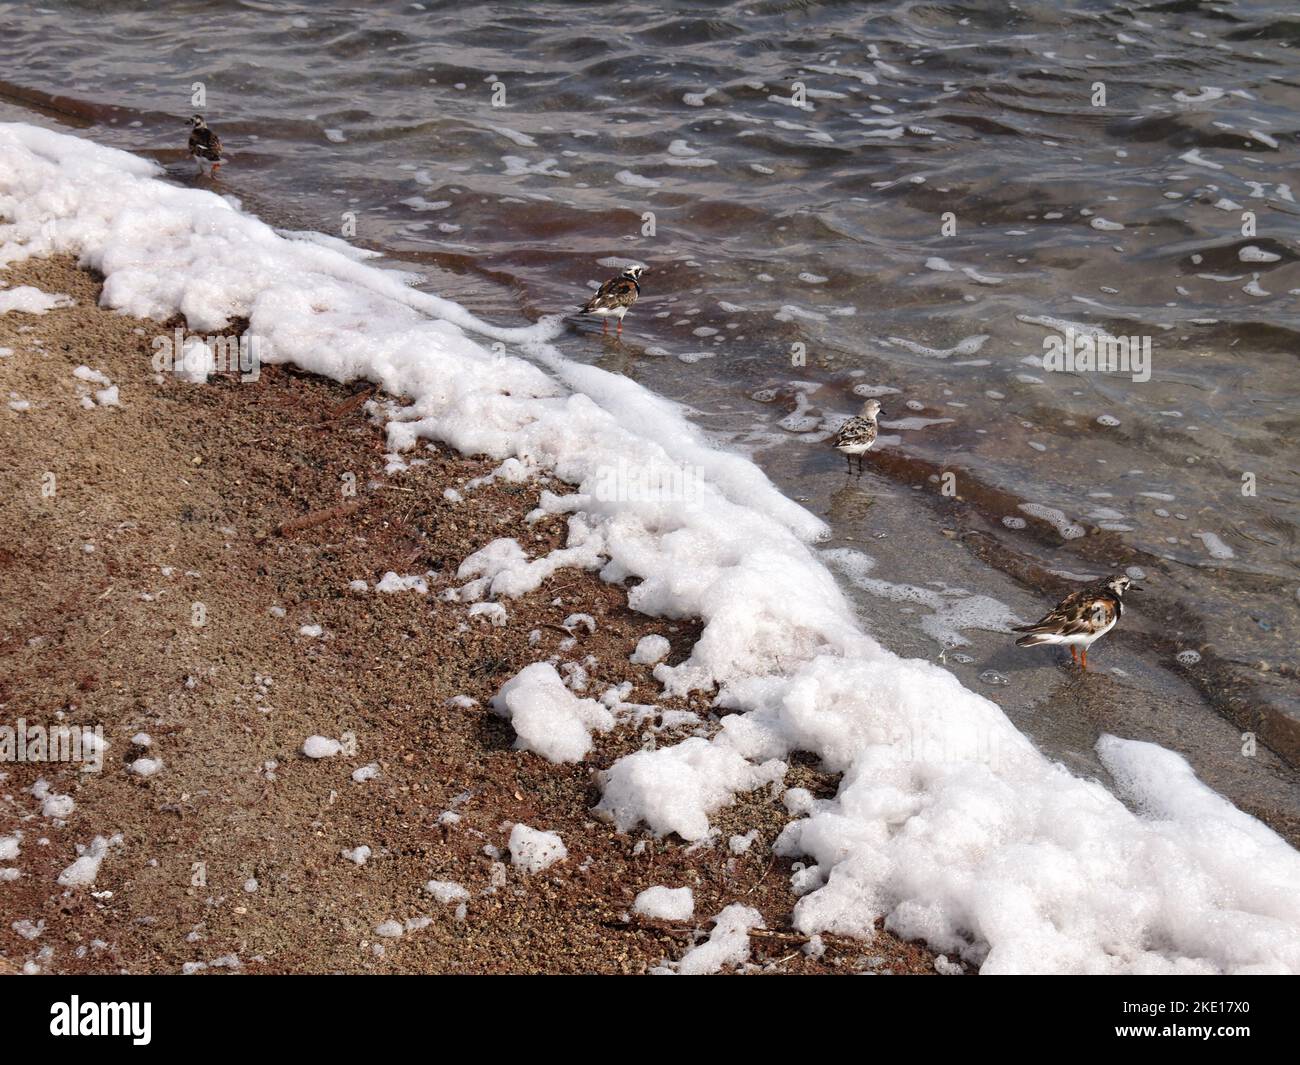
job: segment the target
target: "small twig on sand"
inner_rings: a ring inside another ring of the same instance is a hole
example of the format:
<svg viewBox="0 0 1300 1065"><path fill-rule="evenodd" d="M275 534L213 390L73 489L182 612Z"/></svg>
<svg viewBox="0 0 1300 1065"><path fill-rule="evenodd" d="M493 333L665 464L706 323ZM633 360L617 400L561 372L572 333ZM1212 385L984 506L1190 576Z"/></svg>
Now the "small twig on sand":
<svg viewBox="0 0 1300 1065"><path fill-rule="evenodd" d="M765 938L800 944L805 944L811 941L811 936L800 933L755 928L749 931L750 935L759 938Z"/></svg>
<svg viewBox="0 0 1300 1065"><path fill-rule="evenodd" d="M638 921L618 921L606 922L613 927L630 929L635 928L651 931L657 931L676 936L695 936L703 933L703 927L662 924L649 919ZM812 936L798 932L759 928L752 928L748 933L751 937L803 945L812 941ZM820 932L819 937L826 945L838 945L850 949L860 949L866 941L850 937Z"/></svg>
<svg viewBox="0 0 1300 1065"><path fill-rule="evenodd" d="M330 418L338 418L362 406L374 393L373 389L366 389L355 394L341 404L334 408L330 413Z"/></svg>
<svg viewBox="0 0 1300 1065"><path fill-rule="evenodd" d="M327 429L345 415L349 414L375 394L373 389L362 389L357 394L351 395L316 423L311 425L304 425L303 429Z"/></svg>
<svg viewBox="0 0 1300 1065"><path fill-rule="evenodd" d="M776 855L773 853L766 867L761 875L754 883L744 894L750 895L764 882L774 866Z"/></svg>
<svg viewBox="0 0 1300 1065"><path fill-rule="evenodd" d="M275 530L275 535L286 536L324 523L333 520L349 516L357 512L360 507L359 501L352 501L330 508L314 511L286 521L280 524Z"/></svg>

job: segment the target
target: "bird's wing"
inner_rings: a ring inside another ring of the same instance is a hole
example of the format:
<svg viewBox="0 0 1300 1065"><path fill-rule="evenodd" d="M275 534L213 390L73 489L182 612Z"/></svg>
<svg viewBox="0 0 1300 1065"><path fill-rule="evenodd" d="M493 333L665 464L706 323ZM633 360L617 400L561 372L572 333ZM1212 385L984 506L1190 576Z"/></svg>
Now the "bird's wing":
<svg viewBox="0 0 1300 1065"><path fill-rule="evenodd" d="M834 441L835 446L841 446L847 444L870 444L875 441L877 434L877 427L875 423L860 417L853 417L844 423L835 434Z"/></svg>
<svg viewBox="0 0 1300 1065"><path fill-rule="evenodd" d="M1104 627L1116 619L1116 603L1108 596L1097 596L1086 589L1069 595L1054 609L1033 625L1015 628L1015 631L1032 632L1051 632L1066 636L1090 633Z"/></svg>
<svg viewBox="0 0 1300 1065"><path fill-rule="evenodd" d="M218 136L209 129L196 129L191 132L189 140L189 150L192 155L201 156L210 160L216 160L220 158L222 150L222 145Z"/></svg>
<svg viewBox="0 0 1300 1065"><path fill-rule="evenodd" d="M610 309L622 306L629 306L636 300L638 293L637 285L628 278L620 277L609 280L603 284L592 299L583 307L586 312L596 309Z"/></svg>

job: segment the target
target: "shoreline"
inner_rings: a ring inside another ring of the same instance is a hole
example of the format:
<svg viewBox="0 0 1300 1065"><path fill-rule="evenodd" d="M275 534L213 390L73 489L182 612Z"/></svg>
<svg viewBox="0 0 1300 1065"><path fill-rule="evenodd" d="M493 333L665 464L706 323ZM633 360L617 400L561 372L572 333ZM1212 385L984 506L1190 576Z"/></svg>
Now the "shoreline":
<svg viewBox="0 0 1300 1065"><path fill-rule="evenodd" d="M122 405L130 368L114 366L94 337L84 363L71 369L74 410L130 427L123 445L85 437L85 420L40 426L42 405L13 392L9 404L39 434L17 452L38 465L98 464L73 487L78 521L129 498L132 519L97 530L92 541L77 528L54 539L64 548L44 585L82 576L56 604L57 620L73 615L77 592L98 593L85 610L83 661L131 645L132 627L108 615L118 593L152 604L151 646L124 675L150 683L174 658L182 671L159 691L105 693L153 715L161 744L135 719L121 756L123 799L181 774L174 751L194 759L178 799L155 811L182 819L141 838L181 841L204 817L255 821L267 844L279 837L253 810L291 789L287 781L332 781L369 744L425 771L407 784L395 819L358 809L356 825L391 832L378 846L332 838L318 857L358 866L384 852L423 855L422 842L461 825L478 793L462 779L499 748L527 747L569 768L534 784L521 762L499 803L537 802L534 823L487 814L466 854L489 861L485 896L509 894L510 862L539 872L565 853L557 835L566 815L574 862L588 839L646 830L698 856L725 837L724 882L752 840L770 840L787 867L779 918L745 902L728 901L705 950L678 958L680 972L751 956L754 928L788 919L792 929L874 939L884 918L895 933L959 957L984 972L1286 972L1300 967L1300 909L1284 888L1300 872L1300 854L1198 777L1183 755L1123 730L1103 730L1089 749L1112 784L1065 766L1029 741L998 706L934 663L902 658L877 642L814 546L827 524L783 493L748 459L718 447L678 406L618 374L565 357L556 320L503 329L320 236L284 236L208 191L159 181L159 171L135 157L25 125L0 127L9 165L0 174L9 262L69 251L106 276L99 302L195 334L247 333L267 342L280 373L233 386L203 372L159 422ZM378 959L404 947L436 922L386 879L390 913L367 929L315 898L294 849L292 870L249 868L246 846L230 856L241 917L271 895L288 923L339 925ZM635 454L639 472L702 471L699 499L605 498L595 489L608 471ZM338 787L277 809L282 832L326 837L342 811ZM174 534L146 552L172 587L132 588L113 555L155 526ZM96 835L57 876L62 887L93 887L100 867L132 841L122 834ZM221 669L239 676L182 728L164 732L165 715L204 699ZM9 304L46 310L96 295L47 296L56 286L9 289ZM76 800L38 780L28 791L46 819L68 819ZM462 882L437 879L423 886L460 924L469 911ZM626 606L661 620L645 633L620 633L622 600L602 610L602 595L626 595ZM279 436L245 422L243 404L265 387ZM247 749L236 776L207 770L223 748ZM23 558L14 603L50 601L24 580L36 563ZM383 776L381 760L350 775L364 797ZM69 387L67 380L17 381L34 399ZM568 913L545 924L574 944L582 919ZM443 781L436 816L411 797ZM642 860L664 848L644 837L621 857ZM495 766L473 777L483 792L498 794ZM528 932L507 936L505 955L533 946ZM15 833L0 840L11 859L30 846ZM758 902L775 859L743 893ZM226 967L248 951L181 964ZM432 476L430 507L407 497ZM150 344L144 327L125 344L143 356ZM20 937L45 933L28 918L13 923ZM185 569L158 561L193 546ZM205 890L209 861L187 852ZM104 678L88 671L75 685L94 691ZM397 398L370 402L357 381ZM587 930L603 943L610 913ZM306 770L289 757L295 749L315 760Z"/></svg>
<svg viewBox="0 0 1300 1065"><path fill-rule="evenodd" d="M3 411L7 452L17 457L0 507L22 539L0 554L8 587L1 622L5 712L21 706L28 717L104 726L109 744L102 774L80 774L71 766L5 764L0 836L22 831L19 880L0 886L0 962L52 972L180 972L187 964L261 972L637 972L680 957L711 916L737 900L763 913L768 933L753 936L751 972L934 972L934 953L881 931L871 942L824 936L825 955L809 958L789 928L791 860L772 856L771 841L793 817L766 788L746 795L716 817L709 845L617 834L590 814L598 794L589 774L648 742L631 723L602 735L585 763L560 765L512 748L514 730L486 705L502 683L532 661L586 662L588 696L630 679L629 701L709 716L708 697L663 700L648 667L627 662L641 635L664 634L683 658L699 627L631 613L624 588L585 570L561 569L535 593L507 602L508 626L468 616L469 605L438 600L463 558L498 536L514 535L549 548L563 544L563 521L522 522L541 489L568 491L560 482L463 486L497 464L432 447L409 453L407 471L385 475L384 438L363 407L370 390L271 366L253 383L228 374L199 387L152 374L149 340L176 323L141 322L97 307L100 281L65 260L29 260L0 273L5 282L73 295L74 307L0 317L6 387L29 398L31 409ZM561 833L569 859L532 876L486 855L485 846L505 851L512 822ZM693 887L696 913L688 923L628 919L636 892L657 884ZM90 892L66 891L55 882L82 844L117 834ZM118 385L121 407L81 408L74 368L85 363ZM356 734L357 756L308 760L298 752L308 735ZM42 816L30 789L40 777L77 806L63 824ZM464 922L421 888L427 880L457 881L471 893ZM831 795L835 777L794 763L785 784ZM387 571L425 575L429 593L374 591ZM356 509L303 525L339 508L341 475L356 473ZM433 920L392 940L373 933L383 921ZM147 755L163 762L153 777L133 774L127 764ZM566 617L590 613L597 630L564 631ZM38 492L47 466L58 478L53 501ZM740 855L726 843L757 828L758 838ZM340 855L364 844L374 852L362 867ZM377 762L378 778L355 784L351 771ZM11 928L14 921L45 926L31 941ZM192 884L194 862L204 862L206 887ZM299 635L310 624L323 625L324 639ZM204 603L204 625L193 626L193 603ZM446 705L456 695L478 700L471 708ZM371 586L363 596L348 589L355 578Z"/></svg>

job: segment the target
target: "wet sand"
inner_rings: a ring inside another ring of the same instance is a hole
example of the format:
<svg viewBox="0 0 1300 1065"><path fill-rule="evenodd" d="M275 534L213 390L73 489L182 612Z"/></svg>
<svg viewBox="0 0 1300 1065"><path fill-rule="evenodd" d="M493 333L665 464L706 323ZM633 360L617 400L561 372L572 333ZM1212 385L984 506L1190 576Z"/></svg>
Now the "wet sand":
<svg viewBox="0 0 1300 1065"><path fill-rule="evenodd" d="M696 634L691 622L661 622L628 611L625 588L576 570L561 570L534 594L505 602L510 620L499 628L438 597L465 556L500 535L555 546L566 532L560 520L523 524L543 488L567 491L559 482L483 486L453 505L442 494L496 465L431 447L406 456L422 463L386 476L383 437L366 411L369 390L270 367L253 383L226 374L200 387L153 375L150 340L178 324L141 322L97 308L99 280L65 260L26 262L2 273L3 281L72 295L73 308L0 317L0 383L32 406L0 409L6 465L0 480L0 521L12 533L0 551L0 718L103 727L110 745L98 775L64 764L6 764L0 774L0 836L21 831L20 878L0 885L0 967L8 971L171 973L198 962L209 972L641 972L680 955L722 907L737 901L762 911L768 930L753 937L753 973L935 972L933 953L880 931L870 943L826 936L826 954L812 959L789 929L791 864L769 850L790 815L767 789L748 795L713 819L719 835L705 846L614 832L590 813L599 796L593 774L638 746L681 736L625 726L601 737L586 764L557 765L513 748L513 729L486 706L501 684L529 663L553 657L587 664L589 696L631 680L630 700L708 714L707 692L687 702L662 700L648 668L627 661L641 635L663 633L681 659ZM534 876L495 861L516 822L561 834L570 857ZM678 926L629 916L636 893L656 883L694 889L695 918ZM55 880L94 837L117 835L91 889L64 889ZM121 406L83 409L74 368L85 363L119 386ZM306 736L356 734L356 754L312 761L298 753ZM471 893L464 922L422 889L429 879L459 881ZM45 817L30 790L40 777L77 804L64 824ZM829 797L838 779L795 759L785 782ZM428 593L377 594L372 586L386 572L431 575ZM381 921L432 920L391 940L374 934ZM126 767L145 753L163 762L156 775L141 778ZM562 627L572 613L592 614L596 632ZM727 838L758 830L748 852L732 853ZM374 852L362 867L340 855L363 844ZM30 940L11 927L24 919L44 928ZM378 777L354 783L352 770L374 763ZM357 496L341 495L347 473L356 476ZM45 473L55 474L54 496L40 492ZM371 586L363 596L348 590L357 578Z"/></svg>

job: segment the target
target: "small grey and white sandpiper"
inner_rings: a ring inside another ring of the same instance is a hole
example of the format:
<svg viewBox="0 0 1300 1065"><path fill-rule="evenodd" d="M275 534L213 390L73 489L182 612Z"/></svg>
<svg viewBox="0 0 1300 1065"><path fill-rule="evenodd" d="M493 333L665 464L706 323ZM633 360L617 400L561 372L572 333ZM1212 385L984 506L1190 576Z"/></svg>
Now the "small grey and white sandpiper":
<svg viewBox="0 0 1300 1065"><path fill-rule="evenodd" d="M838 429L833 438L833 446L846 456L846 461L851 469L854 455L858 458L859 473L863 467L863 456L875 444L878 434L877 417L881 409L879 401L873 398L865 402L859 414L850 418Z"/></svg>

